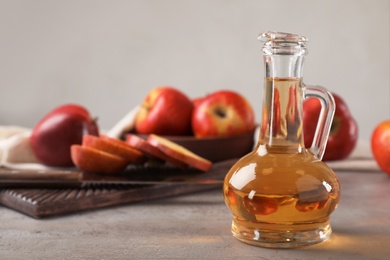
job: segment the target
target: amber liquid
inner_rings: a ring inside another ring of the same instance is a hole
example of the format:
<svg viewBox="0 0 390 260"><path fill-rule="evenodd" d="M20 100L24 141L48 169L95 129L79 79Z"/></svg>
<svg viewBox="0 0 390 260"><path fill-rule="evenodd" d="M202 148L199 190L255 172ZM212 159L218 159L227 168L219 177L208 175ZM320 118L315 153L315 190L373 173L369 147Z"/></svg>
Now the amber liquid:
<svg viewBox="0 0 390 260"><path fill-rule="evenodd" d="M329 221L329 215L337 206L339 199L339 183L333 171L324 163L315 157L312 153L305 149L302 143L302 132L300 96L300 79L285 79L277 81L266 81L266 94L264 102L262 129L259 142L255 150L238 161L230 170L225 178L224 189L225 202L233 214L233 220L232 229L233 235L244 242L267 247L293 247L318 243L328 238L331 232Z"/></svg>

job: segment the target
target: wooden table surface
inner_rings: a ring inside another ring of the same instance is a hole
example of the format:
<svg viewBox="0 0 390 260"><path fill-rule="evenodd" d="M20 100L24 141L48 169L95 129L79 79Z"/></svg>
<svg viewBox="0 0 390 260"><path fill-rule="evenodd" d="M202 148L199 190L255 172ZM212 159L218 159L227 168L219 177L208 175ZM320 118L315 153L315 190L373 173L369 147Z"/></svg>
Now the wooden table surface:
<svg viewBox="0 0 390 260"><path fill-rule="evenodd" d="M390 259L390 177L380 172L360 172L336 171L340 181L342 190L341 200L338 208L331 216L333 234L329 240L317 245L296 249L267 249L246 245L233 238L230 231L231 214L224 203L221 191L219 189L164 199L155 200L44 219L35 219L4 207L0 207L1 230L0 235L0 258L5 259Z"/></svg>

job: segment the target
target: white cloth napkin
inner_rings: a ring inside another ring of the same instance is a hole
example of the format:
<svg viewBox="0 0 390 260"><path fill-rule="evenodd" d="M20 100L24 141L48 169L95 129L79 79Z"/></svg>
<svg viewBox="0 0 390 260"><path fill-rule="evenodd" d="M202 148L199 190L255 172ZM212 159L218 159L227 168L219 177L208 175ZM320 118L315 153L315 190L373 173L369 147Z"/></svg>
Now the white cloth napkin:
<svg viewBox="0 0 390 260"><path fill-rule="evenodd" d="M128 132L134 128L135 120L135 118L138 112L140 107L138 106L131 110L118 122L106 133L107 136L119 139L124 133Z"/></svg>
<svg viewBox="0 0 390 260"><path fill-rule="evenodd" d="M29 143L29 138L31 134L31 129L14 126L0 126L0 166L13 169L35 169L39 170L46 169L47 167L39 163L32 150Z"/></svg>

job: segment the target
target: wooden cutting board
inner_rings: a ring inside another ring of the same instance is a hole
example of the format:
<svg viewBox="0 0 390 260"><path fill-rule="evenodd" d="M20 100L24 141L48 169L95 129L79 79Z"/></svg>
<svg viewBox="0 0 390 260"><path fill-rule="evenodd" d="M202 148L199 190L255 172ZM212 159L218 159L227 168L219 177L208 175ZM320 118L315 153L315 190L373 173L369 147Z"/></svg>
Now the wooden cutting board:
<svg viewBox="0 0 390 260"><path fill-rule="evenodd" d="M222 189L222 184L191 184L185 183L163 184L152 184L140 185L122 184L86 183L78 188L45 188L41 189L33 188L12 188L0 189L0 204L11 209L35 218L41 218L59 216L82 211L102 208L155 199L185 194L213 189ZM152 167L139 167L128 169L123 174L127 176L142 176L142 179L147 179L152 176L154 178L156 175L178 177L189 176L193 179L205 179L209 178L222 180L235 161L234 159L219 163L215 163L211 170L205 173L201 173L192 171L185 171L166 166Z"/></svg>

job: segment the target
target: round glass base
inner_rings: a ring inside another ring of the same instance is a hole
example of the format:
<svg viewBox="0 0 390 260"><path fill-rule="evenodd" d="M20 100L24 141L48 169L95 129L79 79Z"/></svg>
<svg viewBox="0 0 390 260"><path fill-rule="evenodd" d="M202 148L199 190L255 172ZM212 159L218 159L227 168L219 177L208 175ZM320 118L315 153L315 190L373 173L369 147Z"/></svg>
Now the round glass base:
<svg viewBox="0 0 390 260"><path fill-rule="evenodd" d="M265 228L263 223L262 227L256 227L252 225L244 227L243 223L233 220L232 229L233 236L245 243L257 246L269 248L293 248L312 245L325 241L330 237L332 230L328 221L321 224L316 223L315 227L310 228L311 225L291 225L287 226L272 224L266 224Z"/></svg>

